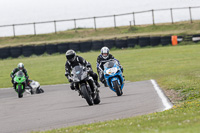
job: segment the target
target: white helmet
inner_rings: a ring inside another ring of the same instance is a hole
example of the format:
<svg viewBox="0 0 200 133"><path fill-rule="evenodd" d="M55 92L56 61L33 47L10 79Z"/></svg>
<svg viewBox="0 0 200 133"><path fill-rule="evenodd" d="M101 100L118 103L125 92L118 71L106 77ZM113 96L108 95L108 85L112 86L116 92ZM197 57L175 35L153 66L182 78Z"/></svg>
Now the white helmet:
<svg viewBox="0 0 200 133"><path fill-rule="evenodd" d="M105 59L107 59L109 56L109 48L107 47L102 47L101 52L102 57Z"/></svg>
<svg viewBox="0 0 200 133"><path fill-rule="evenodd" d="M19 63L18 65L18 69L23 70L24 68L24 64L23 63Z"/></svg>
<svg viewBox="0 0 200 133"><path fill-rule="evenodd" d="M70 51L69 49L66 53L66 56L67 60L72 61L74 61L76 57L76 52L75 51L70 49Z"/></svg>

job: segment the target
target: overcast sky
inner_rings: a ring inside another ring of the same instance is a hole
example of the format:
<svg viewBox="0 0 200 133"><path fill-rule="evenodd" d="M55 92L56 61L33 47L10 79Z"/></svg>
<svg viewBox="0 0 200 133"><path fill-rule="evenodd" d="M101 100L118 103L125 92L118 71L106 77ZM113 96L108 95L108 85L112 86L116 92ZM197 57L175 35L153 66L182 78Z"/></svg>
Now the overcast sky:
<svg viewBox="0 0 200 133"><path fill-rule="evenodd" d="M200 0L0 0L0 25L5 24L24 23L29 22L33 22L53 20L66 19L86 17L91 17L95 16L108 15L122 13L126 13L135 11L139 11L153 9L157 9L174 7L195 6L200 6Z"/></svg>

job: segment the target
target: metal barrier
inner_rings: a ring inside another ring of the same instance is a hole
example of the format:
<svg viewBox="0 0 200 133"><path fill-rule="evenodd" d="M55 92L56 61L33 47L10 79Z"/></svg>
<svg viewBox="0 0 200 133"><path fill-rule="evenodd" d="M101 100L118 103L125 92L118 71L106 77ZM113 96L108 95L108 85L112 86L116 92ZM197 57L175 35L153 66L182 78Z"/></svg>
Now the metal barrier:
<svg viewBox="0 0 200 133"><path fill-rule="evenodd" d="M14 37L17 36L16 33L16 26L20 26L31 25L33 26L33 31L34 33L30 35L37 35L37 30L36 25L41 24L47 24L52 23L54 27L54 33L56 34L58 32L57 27L57 23L62 22L72 21L74 23L74 27L71 27L72 30L73 28L76 33L77 31L77 21L84 20L93 20L94 22L93 24L94 30L97 30L97 19L106 18L113 18L113 27L117 28L117 22L116 18L122 16L128 15L132 15L132 21L130 21L130 25L132 25L131 22L133 22L134 27L136 24L136 20L135 16L136 14L147 13L151 13L152 17L152 24L154 25L156 24L155 20L155 12L164 11L169 11L170 13L170 20L173 25L174 21L174 13L172 13L176 10L179 10L184 9L188 10L190 18L189 19L191 23L193 22L192 13L192 9L196 8L200 8L200 6L194 6L196 7L191 7L173 8L163 9L151 10L136 12L128 13L113 15L102 16L92 17L84 18L72 19L62 20L46 21L42 22L24 23L19 24L5 25L0 25L0 29L2 27L11 27L13 32L13 35ZM119 24L118 26L120 26Z"/></svg>

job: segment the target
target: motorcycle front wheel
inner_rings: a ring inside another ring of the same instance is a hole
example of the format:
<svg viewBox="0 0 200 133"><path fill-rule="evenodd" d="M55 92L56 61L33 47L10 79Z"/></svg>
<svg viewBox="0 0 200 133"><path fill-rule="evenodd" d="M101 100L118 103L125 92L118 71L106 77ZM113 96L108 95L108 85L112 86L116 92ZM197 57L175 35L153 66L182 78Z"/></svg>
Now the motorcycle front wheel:
<svg viewBox="0 0 200 133"><path fill-rule="evenodd" d="M123 94L121 88L121 87L118 82L117 80L113 82L113 85L116 92L117 96L121 96Z"/></svg>
<svg viewBox="0 0 200 133"><path fill-rule="evenodd" d="M86 87L86 85L81 85L81 91L83 96L86 100L88 104L88 105L92 106L94 103L93 102L93 98L92 97L89 93Z"/></svg>
<svg viewBox="0 0 200 133"><path fill-rule="evenodd" d="M22 98L23 97L23 93L22 86L20 85L18 85L18 98Z"/></svg>

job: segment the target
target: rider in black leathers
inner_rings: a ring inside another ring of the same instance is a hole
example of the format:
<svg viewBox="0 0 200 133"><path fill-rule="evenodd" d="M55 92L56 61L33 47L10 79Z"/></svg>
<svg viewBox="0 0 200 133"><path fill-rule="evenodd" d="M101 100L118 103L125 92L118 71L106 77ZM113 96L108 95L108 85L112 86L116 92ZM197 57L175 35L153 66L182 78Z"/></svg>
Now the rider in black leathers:
<svg viewBox="0 0 200 133"><path fill-rule="evenodd" d="M123 67L122 67L117 59L115 59L113 55L109 54L109 50L108 47L102 47L101 52L101 53L97 58L97 73L98 71L100 81L106 86L107 86L106 82L104 78L103 69L104 71L104 66L103 66L108 60L112 59L117 61L119 65L119 66L121 69L123 73Z"/></svg>
<svg viewBox="0 0 200 133"><path fill-rule="evenodd" d="M16 69L15 67L14 70L11 72L10 77L13 79L11 81L14 85L14 79L15 73L16 73L21 70L25 75L26 79L26 84L29 85L28 83L29 79L28 80L29 77L27 71L24 67L24 64L23 63L19 63Z"/></svg>
<svg viewBox="0 0 200 133"><path fill-rule="evenodd" d="M65 66L65 71L66 69L65 75L68 79L69 83L70 81L70 86L72 90L76 89L74 88L79 89L78 87L79 86L75 84L72 80L70 76L71 76L71 72L72 68L76 66L81 64L82 65L86 67L88 70L89 68L89 72L88 72L91 77L93 78L95 83L97 87L101 87L100 86L98 82L98 76L97 74L93 72L91 64L81 57L77 55L76 54L74 50L69 50L66 52L66 56L67 60Z"/></svg>

